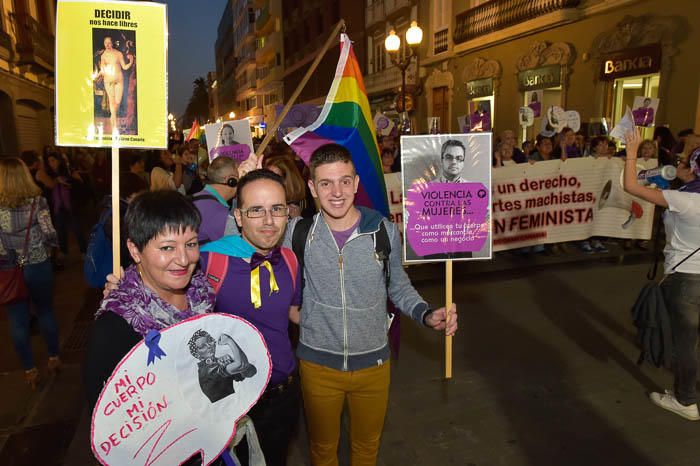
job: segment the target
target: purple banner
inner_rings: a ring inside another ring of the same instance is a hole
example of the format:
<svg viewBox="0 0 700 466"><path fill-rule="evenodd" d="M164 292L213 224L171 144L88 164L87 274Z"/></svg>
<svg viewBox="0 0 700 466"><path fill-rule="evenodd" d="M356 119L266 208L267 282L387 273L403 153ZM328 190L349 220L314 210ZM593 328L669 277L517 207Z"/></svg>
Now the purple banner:
<svg viewBox="0 0 700 466"><path fill-rule="evenodd" d="M222 146L214 148L209 151L209 155L210 161L220 156L231 158L240 162L245 161L249 156L251 152L249 146L245 144L233 144L235 145Z"/></svg>
<svg viewBox="0 0 700 466"><path fill-rule="evenodd" d="M457 183L415 182L406 193L405 206L408 217L405 236L417 256L480 251L489 237L489 221L488 215L490 202L490 191L483 183Z"/></svg>

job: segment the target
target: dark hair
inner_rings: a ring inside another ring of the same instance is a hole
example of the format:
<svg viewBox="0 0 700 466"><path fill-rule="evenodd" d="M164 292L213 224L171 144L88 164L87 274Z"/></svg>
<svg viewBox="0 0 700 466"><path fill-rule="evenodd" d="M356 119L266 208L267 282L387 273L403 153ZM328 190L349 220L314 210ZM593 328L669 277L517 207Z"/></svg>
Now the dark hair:
<svg viewBox="0 0 700 466"><path fill-rule="evenodd" d="M390 156L395 157L395 154L393 150L388 148L385 148L381 150L380 158L385 154L389 154Z"/></svg>
<svg viewBox="0 0 700 466"><path fill-rule="evenodd" d="M574 132L573 129L567 126L568 127L564 127L561 131L560 134L562 134L562 135L566 133L572 132L572 133Z"/></svg>
<svg viewBox="0 0 700 466"><path fill-rule="evenodd" d="M130 168L139 163L140 162L144 162L143 158L140 154L136 154L134 153L129 155L127 159L128 167Z"/></svg>
<svg viewBox="0 0 700 466"><path fill-rule="evenodd" d="M28 167L38 162L39 158L39 157L36 151L32 150L26 150L21 153L21 159Z"/></svg>
<svg viewBox="0 0 700 466"><path fill-rule="evenodd" d="M670 151L675 147L676 142L671 131L668 127L662 126L656 126L654 130L653 136L653 140L660 139L659 143L659 147L665 149L666 151Z"/></svg>
<svg viewBox="0 0 700 466"><path fill-rule="evenodd" d="M609 139L605 136L597 136L592 139L590 143L590 147L591 151L594 151L595 147L597 147L601 142L605 142L607 146L608 145Z"/></svg>
<svg viewBox="0 0 700 466"><path fill-rule="evenodd" d="M120 173L119 180L120 197L127 200L132 195L139 192L148 191L149 187L145 180L137 174L130 172Z"/></svg>
<svg viewBox="0 0 700 466"><path fill-rule="evenodd" d="M355 169L351 154L345 147L337 144L326 144L315 150L310 159L309 164L310 171L312 179L314 177L316 168L322 165L340 162L351 164L354 172Z"/></svg>
<svg viewBox="0 0 700 466"><path fill-rule="evenodd" d="M677 134L678 138L685 137L689 135L694 134L694 130L692 128L688 128L683 130L682 130Z"/></svg>
<svg viewBox="0 0 700 466"><path fill-rule="evenodd" d="M554 143L554 142L551 137L548 137L541 134L538 134L536 137L535 145L538 146L545 140L549 140L553 145Z"/></svg>
<svg viewBox="0 0 700 466"><path fill-rule="evenodd" d="M450 139L443 143L441 149L441 159L442 159L446 151L451 147L460 147L463 151L466 157L467 151L465 146L461 141L453 139Z"/></svg>
<svg viewBox="0 0 700 466"><path fill-rule="evenodd" d="M243 204L242 199L242 194L246 185L259 180L270 180L279 184L282 188L286 196L286 191L283 178L268 169L258 169L249 172L239 180L237 187L237 204L238 208L241 208Z"/></svg>
<svg viewBox="0 0 700 466"><path fill-rule="evenodd" d="M70 176L69 170L67 164L65 160L61 154L57 152L49 152L43 156L44 162L44 169L48 175L52 177L63 176L67 177ZM53 170L49 163L49 158L54 158L58 160L59 164L58 171Z"/></svg>
<svg viewBox="0 0 700 466"><path fill-rule="evenodd" d="M140 251L156 236L165 232L182 232L188 227L197 232L201 223L201 215L191 201L176 191L168 190L145 192L137 196L128 207L125 217L125 222L127 238L131 240Z"/></svg>

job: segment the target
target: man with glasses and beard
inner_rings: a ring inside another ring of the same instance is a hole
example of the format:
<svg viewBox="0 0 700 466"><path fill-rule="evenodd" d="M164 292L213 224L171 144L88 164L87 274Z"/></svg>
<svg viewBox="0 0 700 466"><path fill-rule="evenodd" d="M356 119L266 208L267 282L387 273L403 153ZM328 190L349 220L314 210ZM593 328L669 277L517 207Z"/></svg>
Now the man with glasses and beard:
<svg viewBox="0 0 700 466"><path fill-rule="evenodd" d="M462 173L464 166L466 154L466 147L460 140L449 140L442 144L441 153L441 175L433 182L446 183L466 183L467 181L462 177Z"/></svg>
<svg viewBox="0 0 700 466"><path fill-rule="evenodd" d="M253 421L266 462L270 466L286 464L288 445L298 421L301 397L296 361L288 332L289 321L298 323L301 300L301 273L292 250L278 247L287 225L289 210L282 178L269 170L258 169L248 173L238 181L234 215L242 234L225 236L202 247L201 265L216 293L215 311L240 316L255 326L261 333L269 350L272 366L272 373L266 390L248 414ZM237 455L243 462L248 457L244 441L236 449Z"/></svg>

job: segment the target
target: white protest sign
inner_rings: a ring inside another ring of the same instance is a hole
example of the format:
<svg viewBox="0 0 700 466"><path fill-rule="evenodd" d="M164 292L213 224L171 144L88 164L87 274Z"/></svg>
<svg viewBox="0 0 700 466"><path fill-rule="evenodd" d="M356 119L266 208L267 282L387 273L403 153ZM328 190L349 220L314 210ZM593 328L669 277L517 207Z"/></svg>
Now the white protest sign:
<svg viewBox="0 0 700 466"><path fill-rule="evenodd" d="M391 221L395 223L400 232L403 234L403 208L402 195L401 172L396 172L394 173L386 173L384 176L387 194L387 199L389 207L389 217Z"/></svg>
<svg viewBox="0 0 700 466"><path fill-rule="evenodd" d="M267 385L271 372L271 361L263 337L255 327L240 317L224 314L207 314L189 319L149 336L134 347L117 366L102 391L92 415L91 446L96 457L103 465L177 465L198 452L202 455L204 466L212 463L228 446L235 433L235 423L255 404Z"/></svg>
<svg viewBox="0 0 700 466"><path fill-rule="evenodd" d="M493 171L493 242L495 251L517 248L539 244L581 240L593 236L599 236L635 239L650 239L653 222L654 205L624 193L619 181L624 162L617 158L602 158L584 157L569 159L565 161L555 160L502 167Z"/></svg>
<svg viewBox="0 0 700 466"><path fill-rule="evenodd" d="M250 129L250 125L248 119L243 119L209 124L204 127L210 161L219 156L225 156L241 162L247 159L254 150Z"/></svg>
<svg viewBox="0 0 700 466"><path fill-rule="evenodd" d="M487 133L470 133L427 136L402 136L401 142L402 179L404 210L404 262L439 261L449 259L470 260L491 258L491 220L490 212L492 135Z"/></svg>
<svg viewBox="0 0 700 466"><path fill-rule="evenodd" d="M389 135L395 126L394 122L382 113L381 114L378 110L373 118L376 131L378 136L385 136Z"/></svg>
<svg viewBox="0 0 700 466"><path fill-rule="evenodd" d="M580 114L577 111L571 110L565 112L565 119L568 127L572 129L574 132L578 132L580 130L581 126Z"/></svg>
<svg viewBox="0 0 700 466"><path fill-rule="evenodd" d="M534 119L535 115L533 110L529 107L524 106L519 108L519 122L522 127L528 127L534 125Z"/></svg>
<svg viewBox="0 0 700 466"><path fill-rule="evenodd" d="M626 144L626 134L634 130L635 128L635 124L631 109L628 107L626 107L626 111L624 115L617 124L611 131L610 136L619 140L624 144Z"/></svg>

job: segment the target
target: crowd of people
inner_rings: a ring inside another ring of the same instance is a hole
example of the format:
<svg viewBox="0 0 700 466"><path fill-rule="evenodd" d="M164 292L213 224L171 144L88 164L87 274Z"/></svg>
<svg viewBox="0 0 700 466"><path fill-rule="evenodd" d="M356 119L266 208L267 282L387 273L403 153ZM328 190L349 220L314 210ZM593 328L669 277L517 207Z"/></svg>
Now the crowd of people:
<svg viewBox="0 0 700 466"><path fill-rule="evenodd" d="M210 162L202 142L194 139L159 151L125 151L120 176L121 276L110 276L90 340L84 370L86 390L91 407L120 359L151 330L160 330L191 316L212 312L234 312L259 328L271 353L272 378L260 401L250 411L268 465L285 464L288 445L296 426L302 398L309 434L312 464L337 464L340 417L347 400L350 414L352 464L375 465L388 402L390 357L388 338L387 300L419 325L453 335L457 329L456 307L431 306L415 291L401 263L401 239L395 225L375 211L354 205L359 182L350 154L343 146L327 145L315 150L307 167L285 144L273 142L259 159L254 154L244 163L222 156ZM58 329L52 305L52 275L63 267L71 233L82 256L89 250L84 218L90 208L111 218L109 159L105 151L80 149L67 153L48 147L41 156L33 152L0 159L0 270L21 263L28 293L8 305L13 343L24 367L27 383L36 388L40 374L32 354L29 336L31 303L48 348L47 372L54 373L60 368ZM555 138L540 136L517 147L514 131L503 131L494 139L493 168L507 165L577 157L624 157L626 161L658 159L659 164L678 164L683 190L696 193L700 139L691 131L682 131L676 140L667 128L658 127L653 142L632 136L624 154L606 137L587 138L566 128ZM690 419L699 419L694 388L698 366L689 349L698 339L687 329L691 313L697 328L697 296L691 304L678 297L688 283L696 283L698 258L674 274L665 289L677 318L673 327L683 351L674 392L653 395L651 400ZM635 195L678 213L678 219L667 222L667 234L676 240L667 250L667 266L686 253L691 241L677 238L700 228L687 195L633 188L626 169L625 188ZM395 138L385 136L378 141L384 173L400 170L400 149ZM385 262L377 260L377 234L387 233L392 251ZM212 278L207 272L210 261L227 260L226 275ZM299 264L296 275L280 257L282 247L294 252ZM258 299L244 284L249 284L254 269L259 276ZM111 236L110 222L104 222L104 234ZM595 240L580 247L599 249ZM296 324L300 330L298 337L289 329ZM346 319L346 309L353 309L353 319ZM245 447L240 447L242 460L245 465Z"/></svg>

